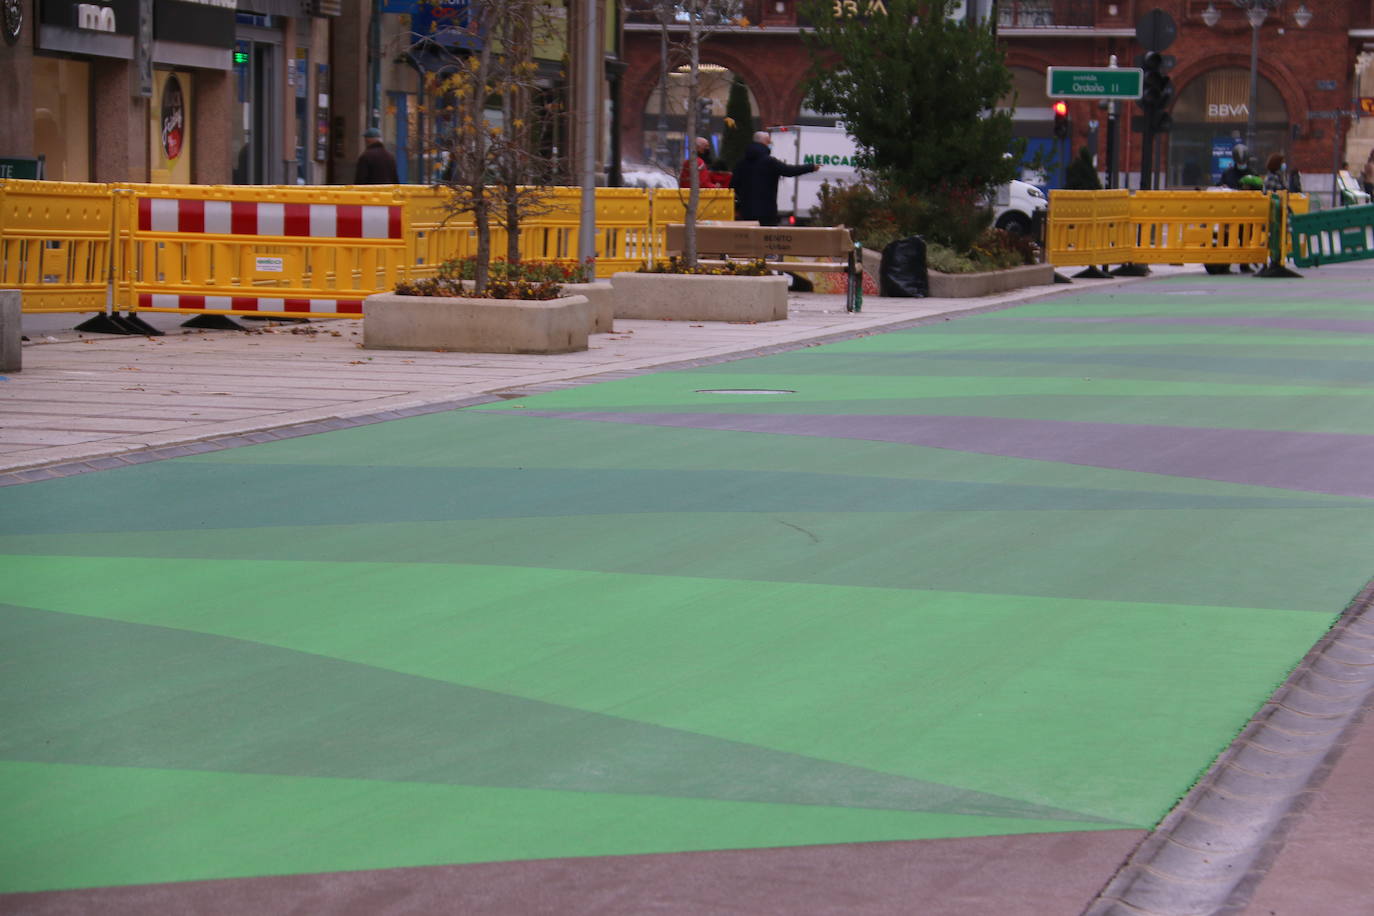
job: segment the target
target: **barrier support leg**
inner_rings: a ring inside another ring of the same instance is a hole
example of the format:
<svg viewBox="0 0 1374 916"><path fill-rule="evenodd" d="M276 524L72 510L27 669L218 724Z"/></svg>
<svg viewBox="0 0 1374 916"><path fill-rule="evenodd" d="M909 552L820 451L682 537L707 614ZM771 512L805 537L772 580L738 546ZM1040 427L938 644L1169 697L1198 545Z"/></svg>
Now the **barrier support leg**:
<svg viewBox="0 0 1374 916"><path fill-rule="evenodd" d="M166 333L145 322L140 316L133 312L129 312L118 319L128 326L134 329L136 333L146 336L165 336Z"/></svg>
<svg viewBox="0 0 1374 916"><path fill-rule="evenodd" d="M1302 278L1302 275L1281 263L1271 262L1254 274L1256 277L1269 278Z"/></svg>
<svg viewBox="0 0 1374 916"><path fill-rule="evenodd" d="M1151 270L1146 264L1132 263L1124 263L1109 273L1114 276L1137 277L1149 276Z"/></svg>
<svg viewBox="0 0 1374 916"><path fill-rule="evenodd" d="M1084 278L1089 279L1102 279L1109 278L1110 274L1106 271L1105 266L1101 267L1090 265L1072 277L1076 279Z"/></svg>
<svg viewBox="0 0 1374 916"><path fill-rule="evenodd" d="M142 334L143 332L130 325L117 313L99 313L93 317L75 326L75 330L90 333L99 333L129 336Z"/></svg>
<svg viewBox="0 0 1374 916"><path fill-rule="evenodd" d="M182 323L181 327L218 330L247 330L227 315L211 314L197 315Z"/></svg>

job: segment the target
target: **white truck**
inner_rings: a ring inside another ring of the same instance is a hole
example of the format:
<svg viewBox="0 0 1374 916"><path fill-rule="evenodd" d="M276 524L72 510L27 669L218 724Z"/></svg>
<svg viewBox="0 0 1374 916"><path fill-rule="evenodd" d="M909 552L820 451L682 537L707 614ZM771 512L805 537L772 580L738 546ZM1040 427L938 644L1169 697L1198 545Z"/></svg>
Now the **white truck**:
<svg viewBox="0 0 1374 916"><path fill-rule="evenodd" d="M857 170L862 164L855 141L840 127L789 125L769 128L773 138L772 151L774 156L790 164L816 163L820 170L794 178L784 178L779 180L778 209L782 222L806 222L812 220L819 203L820 186L825 181L832 185L853 183L857 178ZM997 188L993 203L995 226L1009 231L1029 232L1034 213L1049 206L1046 197L1035 185L1018 179Z"/></svg>

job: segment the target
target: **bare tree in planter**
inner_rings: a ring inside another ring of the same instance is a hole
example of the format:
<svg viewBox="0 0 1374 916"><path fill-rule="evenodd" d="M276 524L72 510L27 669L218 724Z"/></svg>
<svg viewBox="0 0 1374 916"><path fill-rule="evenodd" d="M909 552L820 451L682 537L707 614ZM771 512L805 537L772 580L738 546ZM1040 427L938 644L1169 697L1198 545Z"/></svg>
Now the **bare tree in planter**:
<svg viewBox="0 0 1374 916"><path fill-rule="evenodd" d="M437 184L448 192L444 206L449 217L471 213L477 236L473 289L479 294L486 291L490 278L493 224L505 229L507 234L506 260L512 264L520 262L520 229L524 219L549 212L557 170L557 159L541 151L556 112L533 104L538 90L534 48L537 31L554 27L545 17L550 9L542 0L470 0L465 30L476 36L478 46L465 55L456 57L435 85L449 129L436 144L447 160Z"/></svg>

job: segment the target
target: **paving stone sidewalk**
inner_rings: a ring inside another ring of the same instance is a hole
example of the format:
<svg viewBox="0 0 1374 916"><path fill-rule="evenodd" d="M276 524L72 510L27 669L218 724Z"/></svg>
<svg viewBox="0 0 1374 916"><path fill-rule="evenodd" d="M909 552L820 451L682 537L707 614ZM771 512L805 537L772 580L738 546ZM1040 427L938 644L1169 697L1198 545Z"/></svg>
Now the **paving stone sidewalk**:
<svg viewBox="0 0 1374 916"><path fill-rule="evenodd" d="M148 318L166 337L124 337L72 331L84 315L25 315L22 371L0 380L0 473L109 458L133 452L373 415L411 413L510 390L590 379L611 372L634 372L678 363L708 361L755 353L771 347L791 347L974 311L988 310L1095 286L1119 285L1130 280L1090 280L1067 285L1033 287L998 296L962 300L867 297L860 313L846 313L842 296L808 293L789 296L789 321L758 324L616 320L614 333L593 335L586 352L547 356L363 350L361 320L327 320L308 323L244 322L248 332L180 328L184 316L154 314Z"/></svg>

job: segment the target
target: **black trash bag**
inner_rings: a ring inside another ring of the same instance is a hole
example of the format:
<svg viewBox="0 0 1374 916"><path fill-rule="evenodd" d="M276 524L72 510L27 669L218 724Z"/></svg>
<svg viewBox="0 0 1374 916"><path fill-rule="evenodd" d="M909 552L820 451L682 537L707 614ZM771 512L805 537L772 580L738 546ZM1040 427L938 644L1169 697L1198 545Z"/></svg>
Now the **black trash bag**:
<svg viewBox="0 0 1374 916"><path fill-rule="evenodd" d="M912 236L889 243L884 249L881 256L879 284L881 297L898 297L923 298L929 296L929 281L926 256L926 244L922 236Z"/></svg>

